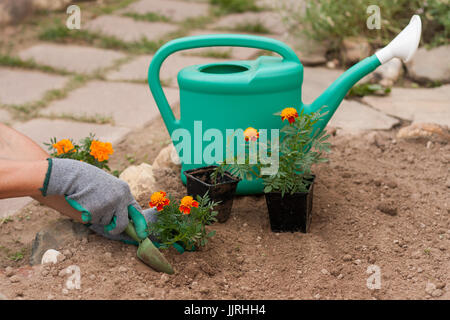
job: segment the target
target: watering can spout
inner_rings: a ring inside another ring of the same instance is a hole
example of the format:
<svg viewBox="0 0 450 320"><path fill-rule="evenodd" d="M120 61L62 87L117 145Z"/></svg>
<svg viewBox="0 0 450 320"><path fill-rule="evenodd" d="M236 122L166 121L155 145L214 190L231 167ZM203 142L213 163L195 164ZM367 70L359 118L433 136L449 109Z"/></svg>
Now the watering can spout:
<svg viewBox="0 0 450 320"><path fill-rule="evenodd" d="M325 113L321 119L317 129L322 130L326 125L351 87L357 83L362 78L373 71L378 67L396 57L401 59L405 62L409 61L412 57L417 49L420 41L421 31L421 21L419 15L414 15L407 26L385 47L378 51L373 55L361 61L353 66L345 72L337 79L310 105L304 106L306 112L314 112L321 110L321 114Z"/></svg>

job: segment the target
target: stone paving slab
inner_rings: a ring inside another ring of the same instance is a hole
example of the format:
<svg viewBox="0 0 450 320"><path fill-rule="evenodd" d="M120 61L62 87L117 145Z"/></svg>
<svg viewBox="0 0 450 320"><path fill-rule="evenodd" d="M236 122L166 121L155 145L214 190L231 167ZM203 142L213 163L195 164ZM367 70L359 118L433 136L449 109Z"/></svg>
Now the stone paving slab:
<svg viewBox="0 0 450 320"><path fill-rule="evenodd" d="M45 93L50 90L63 88L68 81L68 77L43 73L43 72L6 68L0 68L0 104L14 104L19 105L39 100L43 98Z"/></svg>
<svg viewBox="0 0 450 320"><path fill-rule="evenodd" d="M42 118L37 118L24 123L20 123L13 126L16 130L26 135L46 150L48 148L43 144L49 142L51 138L55 137L57 140L68 138L78 141L83 138L87 137L90 133L94 133L98 139L112 143L113 145L121 141L124 136L130 132L130 128L116 127L109 125L104 125L63 120L57 119L53 120Z"/></svg>
<svg viewBox="0 0 450 320"><path fill-rule="evenodd" d="M204 16L208 16L209 12L209 5L206 3L192 2L168 0L142 0L132 4L125 9L124 12L131 12L139 14L154 13L164 16L168 18L172 21L179 22L184 21L189 18L195 18Z"/></svg>
<svg viewBox="0 0 450 320"><path fill-rule="evenodd" d="M69 95L66 99L54 102L41 113L45 115L63 115L86 116L97 117L95 116L112 117L115 125L131 128L139 128L156 117L160 114L152 95L147 85L121 82L92 81L83 87L73 91ZM179 101L179 95L178 90L170 88L164 88L171 106Z"/></svg>
<svg viewBox="0 0 450 320"><path fill-rule="evenodd" d="M318 96L340 76L344 71L342 70L330 69L323 67L304 67L304 72L302 94L303 103L308 104L312 103Z"/></svg>
<svg viewBox="0 0 450 320"><path fill-rule="evenodd" d="M345 101L345 100L339 107L333 116L328 125L334 127L343 129L345 131L352 132L356 132L368 130L389 130L395 125L399 123L399 120L388 116L383 113L373 109L356 101Z"/></svg>
<svg viewBox="0 0 450 320"><path fill-rule="evenodd" d="M97 18L86 23L85 28L91 31L98 32L108 36L112 36L126 42L133 42L138 41L144 38L150 41L155 41L160 39L169 33L176 31L178 27L172 24L160 22L149 22L137 21L132 18L108 15L104 15Z"/></svg>
<svg viewBox="0 0 450 320"><path fill-rule="evenodd" d="M387 130L391 128L399 122L397 119L388 116L363 104L356 101L348 100L344 99L336 112L333 116L329 123L330 126L337 127L347 131L378 130ZM328 86L344 72L343 70L335 70L319 67L314 68L308 67L304 67L304 80L302 90L302 97L303 103L308 104L312 103Z"/></svg>
<svg viewBox="0 0 450 320"><path fill-rule="evenodd" d="M31 59L40 64L77 73L93 73L98 70L109 67L115 63L116 61L125 57L125 55L116 51L96 48L72 45L39 44L24 50L19 53L20 58L25 59Z"/></svg>
<svg viewBox="0 0 450 320"><path fill-rule="evenodd" d="M231 59L245 60L252 59L261 51L258 49L242 47L209 47L207 48L202 48L194 49L183 51L185 55L194 55L203 56L208 53L216 53L220 54L225 53L229 53ZM188 35L190 36L228 33L229 34L246 34L244 33L230 31L194 30ZM270 38L278 39L281 38L277 35L263 35Z"/></svg>
<svg viewBox="0 0 450 320"><path fill-rule="evenodd" d="M163 63L160 74L164 85L173 87L177 87L177 76L179 71L185 67L193 65L226 61L226 59L217 59L205 57L189 56L182 55L182 53L176 53L168 57ZM147 81L148 69L153 55L144 55L146 56L141 56L127 64L122 65L119 70L112 71L106 75L106 80L136 81Z"/></svg>
<svg viewBox="0 0 450 320"><path fill-rule="evenodd" d="M282 17L279 13L271 11L265 11L261 12L249 12L233 14L227 15L220 19L214 23L208 26L208 28L213 29L219 29L232 30L240 26L244 26L250 24L254 24L259 23L263 25L268 30L274 34L283 35L287 33L287 30L283 24Z"/></svg>
<svg viewBox="0 0 450 320"><path fill-rule="evenodd" d="M409 76L413 79L420 82L434 81L438 81L442 83L450 83L450 44L445 46L441 46L428 50L425 48L419 48L410 61L406 65Z"/></svg>
<svg viewBox="0 0 450 320"><path fill-rule="evenodd" d="M366 96L362 100L374 108L375 108L385 113L399 118L416 122L430 122L450 126L450 84L435 88L393 88L390 94L386 97Z"/></svg>
<svg viewBox="0 0 450 320"><path fill-rule="evenodd" d="M19 197L21 198L0 199L0 219L5 218L14 214L32 201L33 199L29 197Z"/></svg>

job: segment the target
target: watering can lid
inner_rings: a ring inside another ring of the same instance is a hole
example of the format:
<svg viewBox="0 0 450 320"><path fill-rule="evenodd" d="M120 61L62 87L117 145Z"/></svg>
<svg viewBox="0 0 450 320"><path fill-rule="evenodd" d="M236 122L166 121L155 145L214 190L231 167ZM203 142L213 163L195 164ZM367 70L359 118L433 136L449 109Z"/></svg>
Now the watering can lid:
<svg viewBox="0 0 450 320"><path fill-rule="evenodd" d="M272 57L262 56L255 60L247 61L233 61L189 66L181 70L178 75L178 82L181 90L186 90L198 92L221 93L255 93L284 91L296 88L300 89L303 78L303 66L298 62L284 60L279 57Z"/></svg>

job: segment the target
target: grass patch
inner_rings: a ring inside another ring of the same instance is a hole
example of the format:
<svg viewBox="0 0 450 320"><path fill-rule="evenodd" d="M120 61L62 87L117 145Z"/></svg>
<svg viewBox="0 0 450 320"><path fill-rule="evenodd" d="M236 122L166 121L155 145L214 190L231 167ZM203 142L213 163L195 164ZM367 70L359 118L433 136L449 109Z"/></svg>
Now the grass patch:
<svg viewBox="0 0 450 320"><path fill-rule="evenodd" d="M23 248L21 250L14 253L8 255L7 258L12 261L16 262L21 260L23 259L27 249Z"/></svg>
<svg viewBox="0 0 450 320"><path fill-rule="evenodd" d="M264 26L264 25L261 21L257 21L255 22L250 22L239 24L233 29L235 31L247 33L260 34L266 34L270 33L270 30Z"/></svg>
<svg viewBox="0 0 450 320"><path fill-rule="evenodd" d="M126 42L114 37L102 35L98 33L85 30L70 30L58 22L57 24L44 28L39 35L39 40L61 43L73 43L73 42L95 46L107 49L111 49L125 51L130 53L139 54L153 53L162 45L162 41L154 42L156 41L150 41L144 38L139 41L131 42Z"/></svg>
<svg viewBox="0 0 450 320"><path fill-rule="evenodd" d="M225 50L227 51L221 51L212 49L208 49L206 50L202 50L201 52L194 54L197 56L213 58L220 59L229 59L232 57L232 53L231 49Z"/></svg>
<svg viewBox="0 0 450 320"><path fill-rule="evenodd" d="M13 221L13 218L9 217L5 217L7 218L0 219L0 226L4 224L6 224Z"/></svg>
<svg viewBox="0 0 450 320"><path fill-rule="evenodd" d="M82 86L86 82L88 78L84 76L80 75L76 75L71 78L64 88L60 89L51 90L47 92L41 100L26 104L22 105L7 105L6 108L13 112L14 118L20 120L25 121L39 116L39 110L40 110L46 107L53 101L62 99L67 97L68 93Z"/></svg>
<svg viewBox="0 0 450 320"><path fill-rule="evenodd" d="M48 66L43 66L38 64L31 59L27 60L23 60L17 57L13 57L8 55L4 55L0 54L0 65L13 68L22 68L27 69L38 70L43 71L49 73L53 73L63 75L68 75L72 73L64 70L58 69Z"/></svg>
<svg viewBox="0 0 450 320"><path fill-rule="evenodd" d="M347 97L363 97L369 95L373 95L384 96L390 93L391 92L391 88L386 88L380 85L381 84L375 84L366 83L362 84L357 84L350 89L347 95Z"/></svg>
<svg viewBox="0 0 450 320"><path fill-rule="evenodd" d="M96 114L92 116L86 115L80 115L68 114L62 113L64 114L59 114L41 115L41 117L49 119L61 119L74 121L79 122L98 124L109 124L114 125L114 121L112 117L99 114Z"/></svg>
<svg viewBox="0 0 450 320"><path fill-rule="evenodd" d="M381 47L388 43L407 25L412 15L420 13L422 21L422 42L430 46L435 46L449 43L450 19L450 10L448 10L448 0L430 0L426 2L419 0L379 0L375 3L380 7L381 19L381 29L368 29L366 23L369 16L366 12L368 6L374 4L374 1L368 0L340 1L330 0L306 0L305 10L300 9L285 9L291 28L307 35L311 38L319 41L330 40L333 48L338 49L345 37L359 36L364 37L375 47Z"/></svg>
<svg viewBox="0 0 450 320"><path fill-rule="evenodd" d="M248 11L259 11L260 9L257 5L255 0L209 0L210 4L217 6L220 12L221 13L225 14L234 13L240 13Z"/></svg>
<svg viewBox="0 0 450 320"><path fill-rule="evenodd" d="M132 18L139 21L154 22L170 22L170 19L164 16L158 14L156 13L150 12L145 14L131 13L127 13L123 14L124 16Z"/></svg>
<svg viewBox="0 0 450 320"><path fill-rule="evenodd" d="M115 11L121 9L122 9L137 1L138 0L118 0L120 1L114 0L108 0L103 6L97 7L92 11L95 14L111 14Z"/></svg>

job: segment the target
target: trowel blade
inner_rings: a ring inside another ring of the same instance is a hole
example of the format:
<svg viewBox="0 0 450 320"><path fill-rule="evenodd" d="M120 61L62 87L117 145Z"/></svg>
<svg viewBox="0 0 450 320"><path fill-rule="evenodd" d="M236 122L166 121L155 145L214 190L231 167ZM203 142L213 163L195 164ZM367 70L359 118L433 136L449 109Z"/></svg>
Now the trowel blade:
<svg viewBox="0 0 450 320"><path fill-rule="evenodd" d="M143 262L159 272L164 272L168 274L173 274L174 270L170 264L158 249L157 249L149 238L144 239L139 245L137 253L138 258L142 260Z"/></svg>

